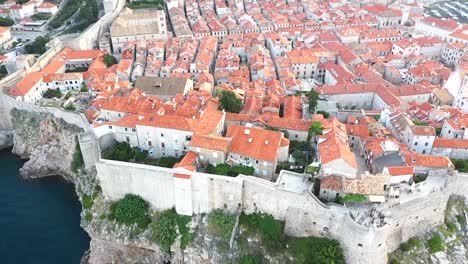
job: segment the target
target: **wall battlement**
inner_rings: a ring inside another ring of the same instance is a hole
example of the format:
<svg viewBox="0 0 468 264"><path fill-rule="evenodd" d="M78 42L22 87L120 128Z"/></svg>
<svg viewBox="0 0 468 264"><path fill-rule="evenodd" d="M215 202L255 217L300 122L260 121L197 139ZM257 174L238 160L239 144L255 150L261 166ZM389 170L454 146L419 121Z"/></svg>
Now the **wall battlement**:
<svg viewBox="0 0 468 264"><path fill-rule="evenodd" d="M192 172L179 169L173 169L100 159L96 164L97 174L105 197L112 200L120 199L127 193L137 194L148 200L153 208L160 210L175 208L178 213L186 215L205 213L218 208L224 208L234 212L241 208L245 213L262 212L270 214L277 219L285 221L285 232L289 235L298 237L309 236L324 236L336 239L341 243L348 263L386 263L388 253L413 236L422 234L443 223L446 204L451 194L463 195L468 185L468 175L454 172L448 175L430 175L427 183L413 194L408 193L406 199L399 204L390 206L386 204L373 207L351 208L333 204L323 204L310 192L312 185L304 175L283 170L275 183L249 176L240 175L236 177L231 177Z"/></svg>

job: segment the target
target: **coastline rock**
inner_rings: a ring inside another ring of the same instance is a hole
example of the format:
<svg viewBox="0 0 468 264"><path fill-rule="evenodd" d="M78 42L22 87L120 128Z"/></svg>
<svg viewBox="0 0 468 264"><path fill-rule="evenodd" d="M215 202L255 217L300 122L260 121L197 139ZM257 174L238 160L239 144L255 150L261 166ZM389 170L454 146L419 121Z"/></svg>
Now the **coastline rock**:
<svg viewBox="0 0 468 264"><path fill-rule="evenodd" d="M11 130L0 130L0 150L13 146L13 131Z"/></svg>
<svg viewBox="0 0 468 264"><path fill-rule="evenodd" d="M86 263L133 263L145 264L162 263L170 263L161 252L155 251L140 247L127 246L125 245L98 239L93 237L90 244L90 253Z"/></svg>
<svg viewBox="0 0 468 264"><path fill-rule="evenodd" d="M47 112L31 111L16 109L12 109L11 113L13 122L13 148L12 152L24 159L29 159L20 170L20 174L24 177L38 177L54 175L61 175L68 179L74 174L69 170L77 142L77 135L85 131L76 125L68 123L63 119L55 117L53 114Z"/></svg>

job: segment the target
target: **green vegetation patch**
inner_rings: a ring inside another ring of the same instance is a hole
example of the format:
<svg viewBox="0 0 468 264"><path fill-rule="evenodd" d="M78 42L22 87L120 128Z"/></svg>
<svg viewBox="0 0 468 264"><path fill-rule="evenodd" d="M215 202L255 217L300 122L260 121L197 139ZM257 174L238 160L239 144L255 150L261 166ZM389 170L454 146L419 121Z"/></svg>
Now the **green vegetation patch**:
<svg viewBox="0 0 468 264"><path fill-rule="evenodd" d="M188 223L190 222L192 218L191 216L187 216L176 214L175 215L177 224L179 229L179 233L181 234L181 244L180 246L183 251L193 240L194 238L194 233L190 232L189 227L187 227Z"/></svg>
<svg viewBox="0 0 468 264"><path fill-rule="evenodd" d="M115 220L119 223L127 225L131 225L136 224L141 228L146 228L150 221L148 214L150 208L149 203L139 196L131 194L126 194L125 197L116 202L111 208L110 218Z"/></svg>
<svg viewBox="0 0 468 264"><path fill-rule="evenodd" d="M250 235L249 236L258 234L260 236L262 243L266 247L269 252L276 252L280 250L284 247L285 238L284 229L284 222L274 219L272 215L263 213L255 213L247 215L243 213L240 217L239 222L241 226L245 229L246 235Z"/></svg>
<svg viewBox="0 0 468 264"><path fill-rule="evenodd" d="M313 89L312 88L308 95L309 103L309 111L310 113L314 113L315 112L319 97L319 93Z"/></svg>
<svg viewBox="0 0 468 264"><path fill-rule="evenodd" d="M37 13L33 15L32 14L31 18L36 21L45 20L46 20L50 19L51 15L48 13Z"/></svg>
<svg viewBox="0 0 468 264"><path fill-rule="evenodd" d="M162 0L136 0L138 1L133 1L127 5L128 8L133 9L162 9L164 4L164 1Z"/></svg>
<svg viewBox="0 0 468 264"><path fill-rule="evenodd" d="M170 248L175 240L177 236L176 225L176 221L172 210L166 210L156 216L155 220L150 224L150 228L152 232L152 236L151 237L153 241L159 245L162 250L166 252L170 252Z"/></svg>
<svg viewBox="0 0 468 264"><path fill-rule="evenodd" d="M317 111L317 114L322 114L325 119L326 117L326 119L330 117L330 114L328 112L321 110L322 111Z"/></svg>
<svg viewBox="0 0 468 264"><path fill-rule="evenodd" d="M170 249L175 240L177 236L177 228L181 236L181 249L185 249L189 243L193 240L194 234L189 232L187 225L191 220L191 216L183 216L178 214L173 210L167 210L160 213L158 213L153 221L150 225L150 228L152 232L152 241L160 245L161 249L166 252L170 252Z"/></svg>
<svg viewBox="0 0 468 264"><path fill-rule="evenodd" d="M460 172L464 173L468 173L468 160L462 159L452 159L452 162L457 170Z"/></svg>
<svg viewBox="0 0 468 264"><path fill-rule="evenodd" d="M70 104L65 107L64 108L65 110L70 111L76 111L76 107L72 104Z"/></svg>
<svg viewBox="0 0 468 264"><path fill-rule="evenodd" d="M72 161L70 166L72 171L75 172L76 172L81 168L84 166L84 162L80 146L78 140L79 139L76 139L75 150L74 155L73 153Z"/></svg>
<svg viewBox="0 0 468 264"><path fill-rule="evenodd" d="M437 252L443 251L444 249L444 242L439 234L435 234L426 242L426 246L431 254Z"/></svg>
<svg viewBox="0 0 468 264"><path fill-rule="evenodd" d="M127 162L132 162L141 163L149 165L171 168L184 157L177 158L173 157L162 157L158 159L153 159L148 156L148 151L135 147L132 148L127 142L119 142L112 147L102 152L102 158L106 159Z"/></svg>
<svg viewBox="0 0 468 264"><path fill-rule="evenodd" d="M260 264L262 263L262 259L260 255L244 255L246 256L242 256L239 260L239 264Z"/></svg>
<svg viewBox="0 0 468 264"><path fill-rule="evenodd" d="M295 263L302 264L345 264L345 259L341 247L337 241L325 238L311 237L304 238L287 238L288 249L287 250L288 254L294 257Z"/></svg>
<svg viewBox="0 0 468 264"><path fill-rule="evenodd" d="M362 195L352 194L348 194L350 195L340 196L335 199L335 203L342 204L342 205L346 203L353 202L363 202L367 201L367 200L366 196Z"/></svg>
<svg viewBox="0 0 468 264"><path fill-rule="evenodd" d="M49 98L47 99L56 98L61 98L62 94L60 91L61 90L53 89L48 89L43 95L44 98Z"/></svg>
<svg viewBox="0 0 468 264"><path fill-rule="evenodd" d="M46 36L38 36L32 43L25 46L25 49L28 54L42 54L46 52L46 44L49 42L50 38Z"/></svg>
<svg viewBox="0 0 468 264"><path fill-rule="evenodd" d="M418 238L414 237L411 237L406 243L402 243L400 246L400 249L405 252L415 248L419 248L421 246L421 242Z"/></svg>
<svg viewBox="0 0 468 264"><path fill-rule="evenodd" d="M219 175L232 176L234 177L240 175L238 174L249 175L253 175L255 171L253 167L244 166L238 165L231 166L227 164L223 163L216 166L208 165L206 171L207 173Z"/></svg>
<svg viewBox="0 0 468 264"><path fill-rule="evenodd" d="M0 26L6 27L13 26L15 23L12 19L8 18L0 17Z"/></svg>
<svg viewBox="0 0 468 264"><path fill-rule="evenodd" d="M235 94L233 92L229 91L222 90L218 90L218 97L220 97L220 110L225 110L226 112L235 113L239 113L241 109L242 105L242 104L241 100L237 99Z"/></svg>
<svg viewBox="0 0 468 264"><path fill-rule="evenodd" d="M235 224L236 219L235 215L225 212L220 209L215 209L208 214L208 231L211 235L222 238L222 239L229 240L231 236L233 228Z"/></svg>
<svg viewBox="0 0 468 264"><path fill-rule="evenodd" d="M88 67L79 67L72 69L68 69L65 71L66 73L77 72L84 72L88 71Z"/></svg>
<svg viewBox="0 0 468 264"><path fill-rule="evenodd" d="M109 54L106 54L102 56L102 57L104 61L104 62L108 68L118 63L117 59L113 56Z"/></svg>

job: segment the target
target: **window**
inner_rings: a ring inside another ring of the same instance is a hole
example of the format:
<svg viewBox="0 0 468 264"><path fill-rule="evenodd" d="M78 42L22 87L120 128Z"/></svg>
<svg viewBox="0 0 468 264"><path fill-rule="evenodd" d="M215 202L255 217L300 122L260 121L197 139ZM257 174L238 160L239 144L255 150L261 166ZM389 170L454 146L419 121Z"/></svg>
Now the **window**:
<svg viewBox="0 0 468 264"><path fill-rule="evenodd" d="M165 149L165 143L163 141L161 144L161 148Z"/></svg>
<svg viewBox="0 0 468 264"><path fill-rule="evenodd" d="M428 142L427 143L426 141L425 146L428 146Z"/></svg>
<svg viewBox="0 0 468 264"><path fill-rule="evenodd" d="M127 127L126 129L125 127L125 131L128 131Z"/></svg>
<svg viewBox="0 0 468 264"><path fill-rule="evenodd" d="M159 135L162 137L164 137L164 134L162 133Z"/></svg>
<svg viewBox="0 0 468 264"><path fill-rule="evenodd" d="M148 145L151 146L152 146L152 142L150 141L148 141Z"/></svg>
<svg viewBox="0 0 468 264"><path fill-rule="evenodd" d="M358 243L358 247L361 247L364 246L360 243Z"/></svg>
<svg viewBox="0 0 468 264"><path fill-rule="evenodd" d="M132 132L136 132L136 129L134 128L132 128Z"/></svg>
<svg viewBox="0 0 468 264"><path fill-rule="evenodd" d="M416 143L413 145L417 146L418 144L418 142L414 142Z"/></svg>
<svg viewBox="0 0 468 264"><path fill-rule="evenodd" d="M421 153L426 154L426 150L422 150L424 151Z"/></svg>
<svg viewBox="0 0 468 264"><path fill-rule="evenodd" d="M186 136L186 141L190 141L191 140L191 136Z"/></svg>
<svg viewBox="0 0 468 264"><path fill-rule="evenodd" d="M114 128L110 125L109 128L110 129Z"/></svg>

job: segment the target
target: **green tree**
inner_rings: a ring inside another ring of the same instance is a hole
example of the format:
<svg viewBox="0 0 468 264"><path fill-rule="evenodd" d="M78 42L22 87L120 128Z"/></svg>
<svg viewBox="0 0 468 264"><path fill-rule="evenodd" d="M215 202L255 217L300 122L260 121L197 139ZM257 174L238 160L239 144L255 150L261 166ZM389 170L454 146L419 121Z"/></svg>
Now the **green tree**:
<svg viewBox="0 0 468 264"><path fill-rule="evenodd" d="M15 23L12 19L8 18L6 18L0 17L0 26L7 27L14 25Z"/></svg>
<svg viewBox="0 0 468 264"><path fill-rule="evenodd" d="M312 88L308 95L309 103L309 111L310 113L314 113L316 109L317 104L319 97L319 93L313 89Z"/></svg>
<svg viewBox="0 0 468 264"><path fill-rule="evenodd" d="M316 121L314 121L313 123L312 121L311 127L310 127L308 132L308 136L307 140L308 144L311 142L312 138L318 135L322 135L324 129L320 122Z"/></svg>
<svg viewBox="0 0 468 264"><path fill-rule="evenodd" d="M149 203L139 196L131 194L126 194L123 198L116 202L110 217L114 219L118 222L127 225L131 225L136 224L140 227L144 227L148 225L149 221L148 215L149 207Z"/></svg>
<svg viewBox="0 0 468 264"><path fill-rule="evenodd" d="M25 46L25 49L28 54L42 54L46 52L46 45L49 41L50 40L49 37L43 36L39 36L32 43Z"/></svg>
<svg viewBox="0 0 468 264"><path fill-rule="evenodd" d="M104 62L108 68L112 66L113 65L118 63L117 59L115 57L111 55L106 53L106 54L102 56L102 57L104 61Z"/></svg>
<svg viewBox="0 0 468 264"><path fill-rule="evenodd" d="M230 91L224 91L224 90L220 92L220 98L221 96L220 103L220 109L224 110L227 112L235 113L239 113L241 109L242 104L241 100L237 99L234 93Z"/></svg>
<svg viewBox="0 0 468 264"><path fill-rule="evenodd" d="M62 95L60 91L61 90L53 89L48 89L43 95L44 98L60 98Z"/></svg>
<svg viewBox="0 0 468 264"><path fill-rule="evenodd" d="M295 160L296 164L300 164L304 165L306 162L306 158L303 151L298 149L294 149L296 150L293 150L292 155Z"/></svg>

